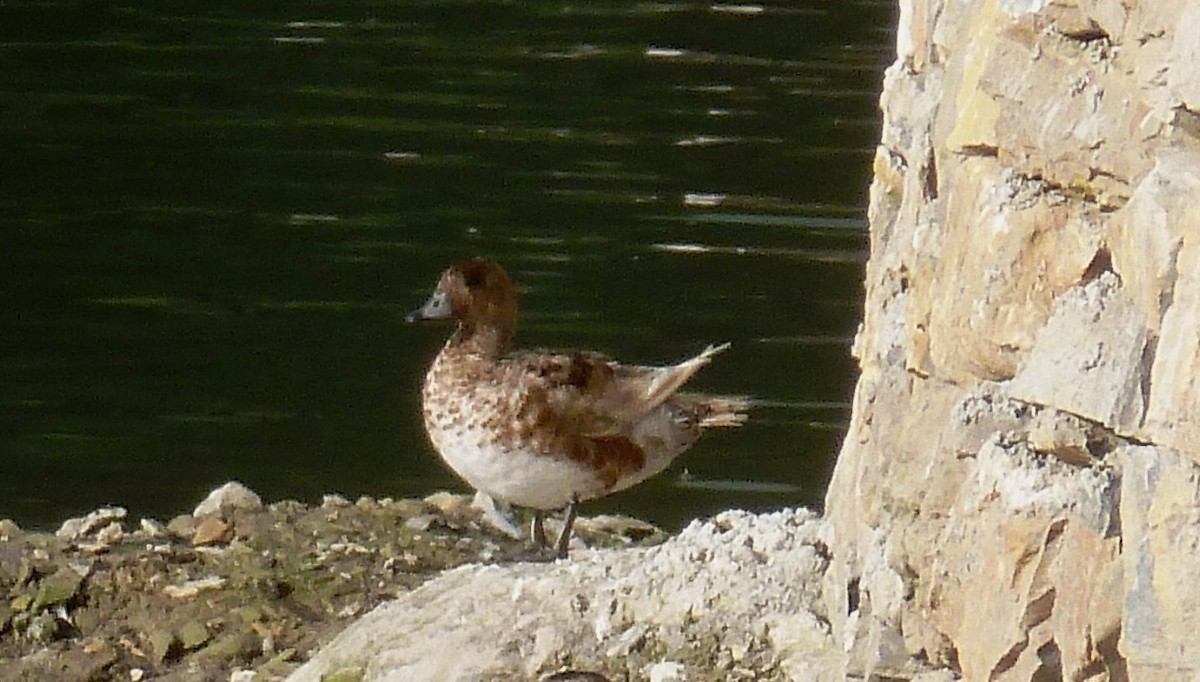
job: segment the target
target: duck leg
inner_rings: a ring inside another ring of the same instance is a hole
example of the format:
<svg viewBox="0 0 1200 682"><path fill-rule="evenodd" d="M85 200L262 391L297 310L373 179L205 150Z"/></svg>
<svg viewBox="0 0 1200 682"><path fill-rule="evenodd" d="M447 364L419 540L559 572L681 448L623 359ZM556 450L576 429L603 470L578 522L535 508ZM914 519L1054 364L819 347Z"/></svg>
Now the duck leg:
<svg viewBox="0 0 1200 682"><path fill-rule="evenodd" d="M568 555L568 547L571 536L573 525L577 515L577 508L579 503L578 496L574 495L567 506L562 528L555 546L556 559L566 559Z"/></svg>
<svg viewBox="0 0 1200 682"><path fill-rule="evenodd" d="M531 522L530 535L531 541L536 550L542 550L550 546L544 530L544 512L538 508L533 511L533 517Z"/></svg>

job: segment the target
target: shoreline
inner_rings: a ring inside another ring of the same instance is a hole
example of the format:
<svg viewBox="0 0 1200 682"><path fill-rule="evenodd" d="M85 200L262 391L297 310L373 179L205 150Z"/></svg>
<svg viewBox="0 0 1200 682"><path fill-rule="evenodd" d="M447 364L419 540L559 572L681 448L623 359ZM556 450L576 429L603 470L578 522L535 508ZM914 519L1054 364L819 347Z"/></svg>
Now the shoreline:
<svg viewBox="0 0 1200 682"><path fill-rule="evenodd" d="M192 512L163 523L148 519L133 522L120 507L104 508L65 522L56 532L26 531L10 520L0 520L0 588L8 597L0 602L0 682L31 679L82 680L273 680L285 678L344 628L380 604L410 592L446 570L466 564L507 564L523 560L526 541L463 495L439 492L422 499L348 499L328 494L319 506L287 501L265 504L241 484L231 483L217 489ZM665 533L646 523L622 517L584 517L577 531L589 546L645 546L663 541Z"/></svg>

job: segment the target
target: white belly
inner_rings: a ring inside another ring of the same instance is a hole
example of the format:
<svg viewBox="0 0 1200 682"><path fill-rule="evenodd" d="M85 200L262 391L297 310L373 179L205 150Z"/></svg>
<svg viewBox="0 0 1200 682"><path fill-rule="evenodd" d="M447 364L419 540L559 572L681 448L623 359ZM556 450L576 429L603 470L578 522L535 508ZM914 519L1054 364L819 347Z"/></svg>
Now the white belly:
<svg viewBox="0 0 1200 682"><path fill-rule="evenodd" d="M447 437L445 432L431 431L431 438L436 449L447 464L461 477L477 490L504 502L536 509L551 510L563 508L576 496L582 501L604 495L603 485L594 472L568 459L538 454L526 451L502 449L492 441L466 433L453 438Z"/></svg>

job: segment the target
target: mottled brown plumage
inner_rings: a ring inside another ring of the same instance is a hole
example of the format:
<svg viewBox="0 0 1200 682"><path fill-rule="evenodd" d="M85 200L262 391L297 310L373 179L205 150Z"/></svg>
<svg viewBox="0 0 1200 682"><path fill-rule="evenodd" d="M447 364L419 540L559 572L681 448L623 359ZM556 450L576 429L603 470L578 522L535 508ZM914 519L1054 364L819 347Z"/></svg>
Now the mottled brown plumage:
<svg viewBox="0 0 1200 682"><path fill-rule="evenodd" d="M575 503L620 491L662 471L697 439L704 428L738 425L744 421L745 400L679 394L678 389L716 354L728 346L711 347L695 357L669 367L625 366L594 352L509 352L517 317L516 288L501 267L489 261L464 260L445 270L430 300L408 319L456 319L459 325L429 368L421 395L426 430L438 454L472 486L497 500L543 511L571 506L568 519L573 517ZM559 539L558 554L565 554L569 522Z"/></svg>

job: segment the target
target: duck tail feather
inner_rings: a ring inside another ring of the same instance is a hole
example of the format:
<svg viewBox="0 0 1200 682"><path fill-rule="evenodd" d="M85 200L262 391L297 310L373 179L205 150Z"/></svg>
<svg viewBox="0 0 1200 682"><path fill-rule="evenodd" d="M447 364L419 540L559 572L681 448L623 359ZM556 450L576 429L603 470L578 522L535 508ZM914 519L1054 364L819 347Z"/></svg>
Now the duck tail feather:
<svg viewBox="0 0 1200 682"><path fill-rule="evenodd" d="M698 423L700 429L715 428L726 428L742 426L748 419L748 411L752 406L752 399L745 396L694 396Z"/></svg>

